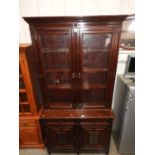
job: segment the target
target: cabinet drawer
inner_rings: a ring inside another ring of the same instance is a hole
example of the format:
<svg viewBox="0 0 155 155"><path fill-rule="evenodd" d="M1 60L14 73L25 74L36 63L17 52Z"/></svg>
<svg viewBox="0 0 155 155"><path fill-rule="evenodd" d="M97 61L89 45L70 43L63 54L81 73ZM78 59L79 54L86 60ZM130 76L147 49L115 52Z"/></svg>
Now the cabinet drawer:
<svg viewBox="0 0 155 155"><path fill-rule="evenodd" d="M19 124L21 128L22 127L32 127L36 126L36 121L34 120L20 120Z"/></svg>

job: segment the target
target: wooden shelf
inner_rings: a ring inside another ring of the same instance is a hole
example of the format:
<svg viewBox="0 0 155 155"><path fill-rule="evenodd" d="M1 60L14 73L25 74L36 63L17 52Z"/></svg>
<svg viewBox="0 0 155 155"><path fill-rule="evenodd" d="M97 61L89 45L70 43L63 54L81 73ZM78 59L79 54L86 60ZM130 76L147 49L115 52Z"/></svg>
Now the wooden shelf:
<svg viewBox="0 0 155 155"><path fill-rule="evenodd" d="M43 70L47 73L54 72L71 72L71 70L66 68L50 68Z"/></svg>
<svg viewBox="0 0 155 155"><path fill-rule="evenodd" d="M110 49L94 49L90 48L92 49L83 49L83 52L106 52L104 53L109 52L110 52Z"/></svg>
<svg viewBox="0 0 155 155"><path fill-rule="evenodd" d="M102 108L105 108L105 104L107 103L103 102L84 102L83 105L85 108L89 108L92 109L96 107L100 108L98 107Z"/></svg>
<svg viewBox="0 0 155 155"><path fill-rule="evenodd" d="M42 48L42 53L60 53L58 52L65 53L65 52L68 53L69 51L69 49L65 48L67 49L52 49Z"/></svg>
<svg viewBox="0 0 155 155"><path fill-rule="evenodd" d="M100 67L83 67L83 71L86 72L94 72L99 71L97 72L102 71L108 71L108 68Z"/></svg>
<svg viewBox="0 0 155 155"><path fill-rule="evenodd" d="M19 89L19 93L26 93L26 89Z"/></svg>
<svg viewBox="0 0 155 155"><path fill-rule="evenodd" d="M47 88L52 89L71 89L71 84L62 84L58 83L60 84L51 84L47 85Z"/></svg>
<svg viewBox="0 0 155 155"><path fill-rule="evenodd" d="M97 84L85 82L83 84L83 88L85 89L98 88L106 88L107 87L106 84Z"/></svg>
<svg viewBox="0 0 155 155"><path fill-rule="evenodd" d="M19 104L25 105L29 105L30 103L27 101L20 101Z"/></svg>
<svg viewBox="0 0 155 155"><path fill-rule="evenodd" d="M43 107L46 109L54 109L52 108L57 109L65 109L63 108L67 109L71 109L72 107L72 103L70 102L50 102L45 106Z"/></svg>

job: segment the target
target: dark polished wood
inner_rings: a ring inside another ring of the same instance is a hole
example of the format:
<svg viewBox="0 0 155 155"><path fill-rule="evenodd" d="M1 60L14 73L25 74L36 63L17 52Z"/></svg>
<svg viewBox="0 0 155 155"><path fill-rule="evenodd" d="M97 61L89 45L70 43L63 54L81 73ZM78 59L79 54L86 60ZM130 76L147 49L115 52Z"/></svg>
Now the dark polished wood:
<svg viewBox="0 0 155 155"><path fill-rule="evenodd" d="M114 114L112 110L106 110L108 109L102 110L87 110L81 109L73 110L75 109L71 110L62 110L58 109L60 110L43 110L41 117L43 119L52 119L50 118L55 119L108 119L106 118L112 119L114 118Z"/></svg>
<svg viewBox="0 0 155 155"><path fill-rule="evenodd" d="M28 22L30 27L33 49L38 68L43 97L43 110L41 116L41 123L49 155L52 152L74 152L78 153L89 152L104 152L108 154L109 150L112 123L114 115L111 109L113 91L117 62L119 46L119 41L121 32L122 22L129 15L119 15L115 16L91 16L69 17L24 17L24 20Z"/></svg>
<svg viewBox="0 0 155 155"><path fill-rule="evenodd" d="M97 112L96 111L97 116L95 118L95 112L91 111L88 112L88 109L85 114L85 112L75 111L70 112L70 110L63 112L62 110L63 115L60 114L60 111L50 111L46 110L47 111L42 113L41 123L43 127L43 131L45 136L47 148L48 152L65 152L86 153L107 153L108 155L109 149L110 141L112 125L112 122L114 115L112 112L108 111L104 112L107 114L103 114L103 111ZM53 116L50 114L53 112Z"/></svg>

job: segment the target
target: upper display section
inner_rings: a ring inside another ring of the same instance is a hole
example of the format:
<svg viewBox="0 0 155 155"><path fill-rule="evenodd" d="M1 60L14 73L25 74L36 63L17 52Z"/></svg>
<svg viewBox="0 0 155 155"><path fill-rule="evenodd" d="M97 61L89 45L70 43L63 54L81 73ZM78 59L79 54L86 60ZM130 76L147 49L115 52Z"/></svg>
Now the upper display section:
<svg viewBox="0 0 155 155"><path fill-rule="evenodd" d="M25 17L24 19L29 23L32 40L32 44L39 68L40 78L41 83L43 92L43 102L46 108L60 109L85 108L93 109L96 108L109 108L111 107L116 68L119 45L118 47L121 31L122 23L128 15L119 15L117 16L91 16L69 17Z"/></svg>

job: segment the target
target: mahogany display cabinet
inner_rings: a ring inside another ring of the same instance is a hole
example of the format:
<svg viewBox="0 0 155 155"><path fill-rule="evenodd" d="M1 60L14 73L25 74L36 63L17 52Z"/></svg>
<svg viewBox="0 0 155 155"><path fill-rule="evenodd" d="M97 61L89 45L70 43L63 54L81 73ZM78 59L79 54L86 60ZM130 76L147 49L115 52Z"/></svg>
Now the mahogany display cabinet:
<svg viewBox="0 0 155 155"><path fill-rule="evenodd" d="M39 81L37 75L35 62L32 55L32 49L30 45L28 44L20 44L19 47L19 144L20 148L25 147L42 147L44 146L41 132L40 122L39 124L41 105L41 101L42 103L41 96L41 92L39 92L38 83L37 81Z"/></svg>
<svg viewBox="0 0 155 155"><path fill-rule="evenodd" d="M102 16L68 17L24 17L24 20L29 23L32 41L32 46L38 67L43 97L43 109L41 117L41 123L47 147L49 153L54 152L75 152L79 153L88 152L102 152L108 154L110 142L111 128L114 115L111 109L112 98L116 71L119 46L119 41L121 33L122 22L128 16L124 15L120 15L118 16Z"/></svg>

